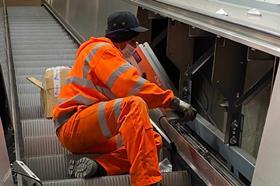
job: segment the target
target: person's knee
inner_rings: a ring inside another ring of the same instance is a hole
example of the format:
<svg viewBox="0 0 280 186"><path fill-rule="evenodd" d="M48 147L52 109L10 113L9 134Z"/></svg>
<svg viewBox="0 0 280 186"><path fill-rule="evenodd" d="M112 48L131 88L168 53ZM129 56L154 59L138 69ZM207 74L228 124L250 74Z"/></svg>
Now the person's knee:
<svg viewBox="0 0 280 186"><path fill-rule="evenodd" d="M147 109L147 105L146 103L141 97L137 96L130 96L128 101L130 106L140 109Z"/></svg>

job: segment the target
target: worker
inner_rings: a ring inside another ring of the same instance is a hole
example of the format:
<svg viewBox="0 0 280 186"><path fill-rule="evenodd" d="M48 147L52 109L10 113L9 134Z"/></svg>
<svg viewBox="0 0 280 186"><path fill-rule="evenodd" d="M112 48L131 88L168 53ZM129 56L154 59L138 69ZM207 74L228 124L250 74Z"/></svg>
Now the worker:
<svg viewBox="0 0 280 186"><path fill-rule="evenodd" d="M178 111L184 115L187 120L194 120L195 113L190 105L175 97L171 90L163 90L155 84L148 81L139 76L136 69L125 60L132 54L136 46L136 42L135 38L140 33L148 30L140 26L136 17L130 12L123 11L113 13L108 17L107 24L107 28L105 37L97 38L93 37L84 43L79 47L73 67L66 80L66 85L62 88L60 96L61 102L53 111L53 117L56 128L56 133L63 146L73 153L78 154L103 154L95 159L84 157L75 161L71 159L68 172L73 176L79 178L87 178L95 176L114 175L130 173L131 177L132 185L137 186L155 185L161 182L162 178L159 170L158 157L158 150L162 144L160 135L154 131L149 119L148 109L159 107L170 107Z"/></svg>

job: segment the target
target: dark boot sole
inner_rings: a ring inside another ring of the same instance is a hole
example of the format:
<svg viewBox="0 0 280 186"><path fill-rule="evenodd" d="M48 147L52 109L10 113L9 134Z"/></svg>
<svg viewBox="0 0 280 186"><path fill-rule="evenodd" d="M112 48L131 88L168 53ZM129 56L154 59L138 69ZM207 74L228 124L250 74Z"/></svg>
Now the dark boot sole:
<svg viewBox="0 0 280 186"><path fill-rule="evenodd" d="M93 177L95 173L96 173L98 168L98 164L93 160L90 159L86 157L84 157L76 161L74 160L70 160L69 162L68 173L71 177L80 178L88 178Z"/></svg>

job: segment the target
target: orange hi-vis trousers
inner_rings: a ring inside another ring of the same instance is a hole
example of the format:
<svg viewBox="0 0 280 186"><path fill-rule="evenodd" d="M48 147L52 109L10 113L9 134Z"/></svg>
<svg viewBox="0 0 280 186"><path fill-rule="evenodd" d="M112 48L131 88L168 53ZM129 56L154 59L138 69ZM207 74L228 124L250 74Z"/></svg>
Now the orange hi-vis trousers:
<svg viewBox="0 0 280 186"><path fill-rule="evenodd" d="M142 98L135 96L130 96L109 101L97 103L77 112L65 123L57 130L58 137L62 144L69 150L74 153L104 153L95 160L104 167L108 175L115 175L119 174L130 173L133 186L142 186L149 185L161 181L162 177L159 170L158 159L157 153L162 144L160 135L154 131L149 119L148 110L146 103Z"/></svg>

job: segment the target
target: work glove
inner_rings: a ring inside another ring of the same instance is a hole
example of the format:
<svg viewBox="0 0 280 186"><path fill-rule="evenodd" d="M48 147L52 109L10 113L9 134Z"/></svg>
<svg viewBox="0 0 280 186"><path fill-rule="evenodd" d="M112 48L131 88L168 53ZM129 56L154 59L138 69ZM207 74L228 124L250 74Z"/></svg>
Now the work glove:
<svg viewBox="0 0 280 186"><path fill-rule="evenodd" d="M179 115L180 116L182 120L187 121L193 121L196 117L197 111L189 104L176 97L171 101L170 106L170 108L174 109Z"/></svg>

